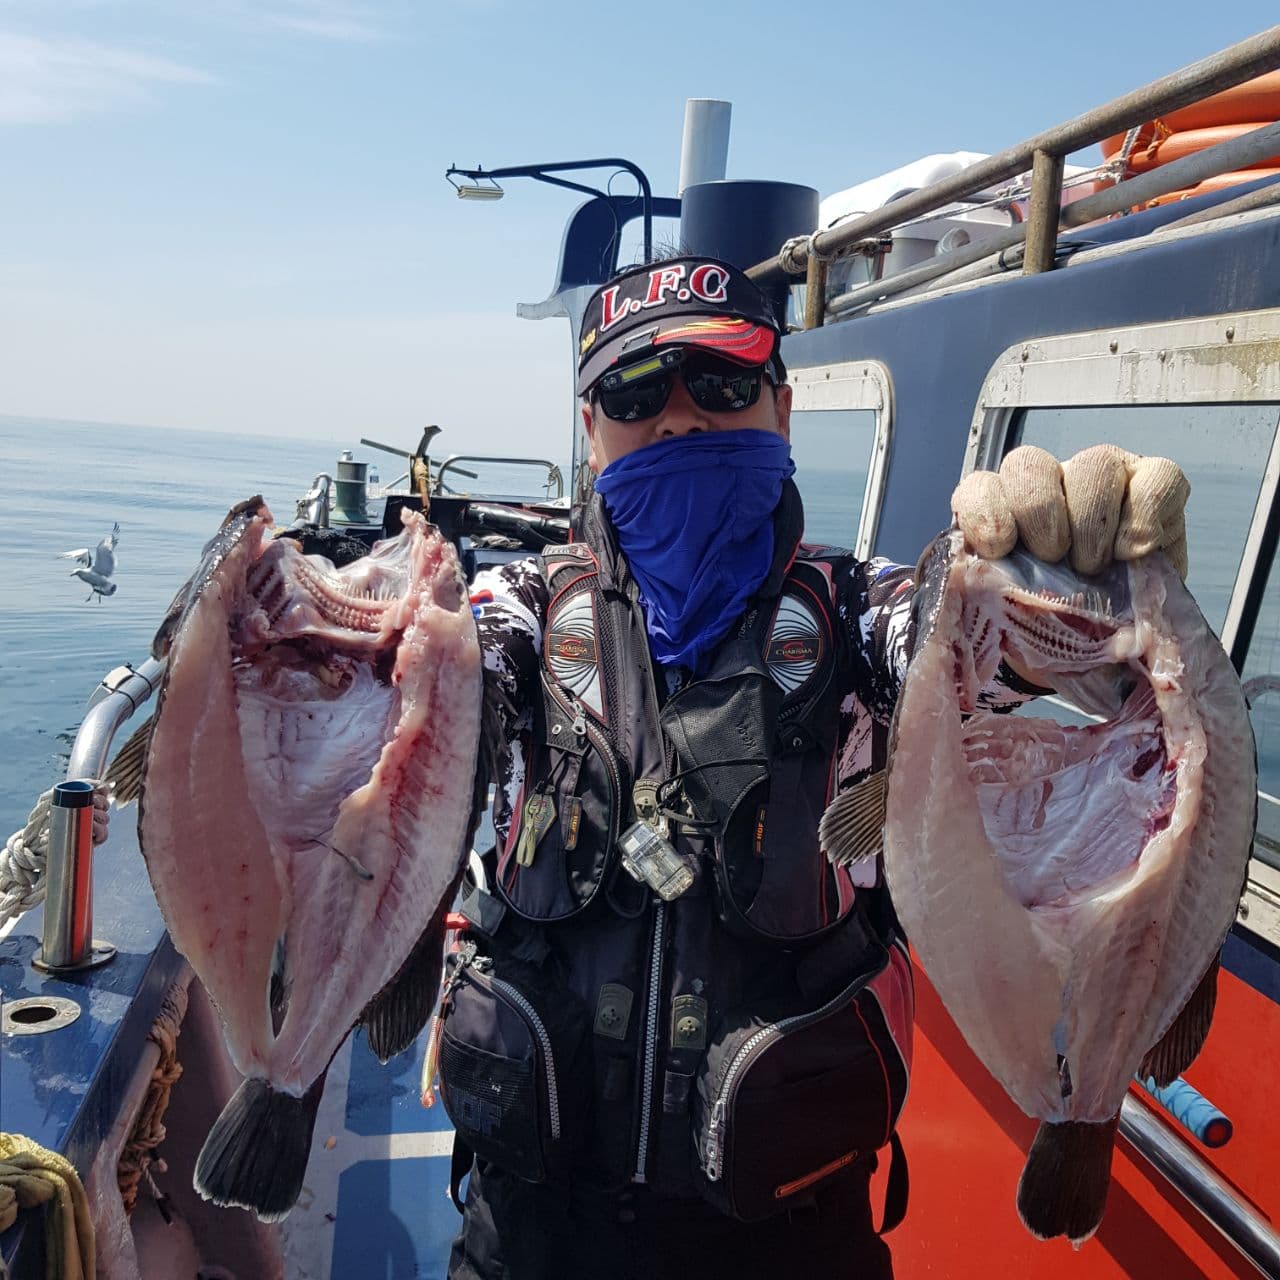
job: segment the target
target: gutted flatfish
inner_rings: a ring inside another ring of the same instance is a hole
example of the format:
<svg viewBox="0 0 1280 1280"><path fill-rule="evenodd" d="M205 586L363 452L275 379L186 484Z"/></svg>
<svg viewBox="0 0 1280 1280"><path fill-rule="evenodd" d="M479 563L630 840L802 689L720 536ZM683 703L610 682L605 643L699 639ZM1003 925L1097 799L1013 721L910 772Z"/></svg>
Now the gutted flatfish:
<svg viewBox="0 0 1280 1280"><path fill-rule="evenodd" d="M409 1044L423 1024L438 986L442 921L458 881L470 832L482 696L481 657L465 584L453 547L418 514L406 511L404 531L342 569L272 533L271 512L256 497L232 509L158 631L153 652L168 659L154 724L136 736L144 753L138 830L150 878L175 947L189 960L220 1014L228 1052L245 1080L217 1120L196 1163L196 1188L214 1202L248 1207L266 1221L288 1213L301 1189L315 1116L328 1064L354 1024L364 1019L371 1043L383 1058Z"/></svg>
<svg viewBox="0 0 1280 1280"><path fill-rule="evenodd" d="M1085 1240L1097 1227L1105 1206L1116 1123L1129 1082L1139 1070L1165 1084L1188 1066L1202 1046L1212 1016L1218 956L1243 889L1256 813L1256 757L1245 701L1234 669L1177 575L1162 556L1143 557L1088 580L1020 555L986 562L967 552L958 533L935 541L917 572L916 641L893 726L884 815L884 868L893 901L923 967L971 1047L1023 1111L1042 1121L1020 1181L1017 1204L1024 1223L1037 1236ZM984 710L979 694L1003 659L1095 718L1087 727ZM869 784L834 805L824 821L826 847L837 856L866 832Z"/></svg>

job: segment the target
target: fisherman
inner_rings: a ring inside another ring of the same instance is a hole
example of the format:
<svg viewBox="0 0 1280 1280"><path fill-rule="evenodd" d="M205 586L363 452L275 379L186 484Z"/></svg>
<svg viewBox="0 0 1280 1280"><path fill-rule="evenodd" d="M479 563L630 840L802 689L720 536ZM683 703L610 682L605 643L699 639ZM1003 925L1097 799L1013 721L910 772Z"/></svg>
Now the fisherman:
<svg viewBox="0 0 1280 1280"><path fill-rule="evenodd" d="M743 273L720 261L686 256L625 271L594 293L582 319L577 384L596 488L576 522L574 543L478 575L474 595L486 662L510 704L493 808L497 845L463 895L470 926L445 986L440 1085L456 1129L454 1194L466 1180L464 1218L449 1262L451 1280L623 1280L628 1277L891 1276L890 1250L881 1237L905 1211L905 1166L893 1131L908 1083L912 1007L908 960L875 865L832 867L819 846L818 820L832 795L883 776L891 715L911 646L912 568L800 544L804 519L789 450L792 391L779 353L780 323L769 301ZM1185 478L1174 464L1099 445L1062 465L1039 449L1016 449L998 472L971 474L952 498L958 525L977 554L1003 556L1020 536L1032 554L1092 572L1112 559L1164 549L1185 574ZM1008 709L1041 691L1005 665L982 698L985 706ZM889 1164L884 1208L870 1194L877 1149Z"/></svg>

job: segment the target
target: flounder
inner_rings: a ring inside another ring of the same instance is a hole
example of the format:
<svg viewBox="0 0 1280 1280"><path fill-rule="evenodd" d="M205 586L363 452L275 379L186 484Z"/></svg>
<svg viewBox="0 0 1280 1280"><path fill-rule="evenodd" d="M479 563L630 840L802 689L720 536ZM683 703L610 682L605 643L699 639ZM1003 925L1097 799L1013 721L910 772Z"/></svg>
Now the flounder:
<svg viewBox="0 0 1280 1280"><path fill-rule="evenodd" d="M1037 1236L1084 1240L1096 1229L1105 1207L1115 1130L1123 1097L1137 1071L1166 1084L1188 1066L1204 1042L1212 1015L1219 953L1243 890L1256 814L1256 760L1246 703L1235 670L1174 570L1161 555L1148 556L1087 579L1023 555L987 562L968 552L958 532L937 538L917 570L914 649L895 714L883 814L884 872L893 902L923 967L971 1048L1025 1113L1042 1121L1020 1181L1017 1204L1024 1223ZM1054 690L1097 722L1084 726L983 710L978 696L1005 658L1037 684ZM835 857L867 845L880 775L839 797L823 820L823 844Z"/></svg>
<svg viewBox="0 0 1280 1280"><path fill-rule="evenodd" d="M245 1079L216 1122L196 1162L195 1187L215 1203L245 1206L267 1221L286 1215L299 1195L327 1064L361 1017L381 1058L408 1046L425 1021L438 987L444 914L451 904L471 833L482 702L482 665L474 618L454 548L420 515L406 511L404 531L342 569L271 533L272 515L258 497L233 508L159 630L152 651L168 660L154 723L144 735L139 834L150 878L175 947L188 959L219 1012L230 1057Z"/></svg>

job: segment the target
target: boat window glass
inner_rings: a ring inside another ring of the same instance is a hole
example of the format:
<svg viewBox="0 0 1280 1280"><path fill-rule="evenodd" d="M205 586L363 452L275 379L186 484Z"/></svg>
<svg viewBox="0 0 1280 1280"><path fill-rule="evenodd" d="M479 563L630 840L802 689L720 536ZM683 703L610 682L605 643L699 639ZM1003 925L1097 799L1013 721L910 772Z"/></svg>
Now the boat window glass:
<svg viewBox="0 0 1280 1280"><path fill-rule="evenodd" d="M857 535L875 441L878 412L868 409L794 410L791 416L792 455L796 468L795 480L805 507L805 541L852 548Z"/></svg>
<svg viewBox="0 0 1280 1280"><path fill-rule="evenodd" d="M1262 598L1244 665L1243 680L1256 741L1259 781L1259 810L1255 842L1257 855L1274 867L1280 868L1280 562L1279 550L1270 565L1266 588Z"/></svg>
<svg viewBox="0 0 1280 1280"><path fill-rule="evenodd" d="M1188 585L1214 631L1220 633L1250 527L1279 414L1274 404L1225 404L1039 408L1028 409L1016 415L1008 446L1036 444L1063 460L1089 445L1109 441L1138 454L1170 457L1181 466L1192 484L1186 513L1190 563Z"/></svg>

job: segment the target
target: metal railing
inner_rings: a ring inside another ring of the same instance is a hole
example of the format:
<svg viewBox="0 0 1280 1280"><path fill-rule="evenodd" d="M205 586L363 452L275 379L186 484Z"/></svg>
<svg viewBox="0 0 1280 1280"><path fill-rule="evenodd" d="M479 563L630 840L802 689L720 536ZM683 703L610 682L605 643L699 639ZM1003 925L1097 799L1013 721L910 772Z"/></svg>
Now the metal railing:
<svg viewBox="0 0 1280 1280"><path fill-rule="evenodd" d="M782 246L777 255L750 268L747 273L760 284L780 284L804 272L807 286L805 328L819 327L825 320L826 265L833 257L862 250L893 228L1025 173L1030 166L1032 177L1030 217L1009 244L1026 239L1023 273L1043 272L1054 265L1059 223L1083 202L1061 208L1063 161L1067 154L1280 67L1280 26L1274 27L970 166L948 178L919 189L829 230L819 230ZM1148 196L1135 195L1138 179L1118 186L1132 197L1115 207L1095 206L1091 217L1105 216L1097 210L1106 207L1110 213L1186 184L1186 176L1166 187L1162 178L1145 186ZM964 258L949 256L949 266L959 266L989 255L1001 246L992 239L979 246L967 246ZM1172 165L1142 176L1144 180L1172 170ZM1099 201L1107 191L1089 199Z"/></svg>
<svg viewBox="0 0 1280 1280"><path fill-rule="evenodd" d="M542 486L548 489L555 487L555 499L562 499L564 490L563 476L558 465L549 460L529 457L505 457L486 455L450 455L437 469L432 481L432 494L441 493L444 489L444 477L451 471L477 478L476 473L464 470L459 464L465 462L505 465L538 466L546 469L547 476Z"/></svg>
<svg viewBox="0 0 1280 1280"><path fill-rule="evenodd" d="M1119 1129L1122 1136L1245 1257L1266 1277L1280 1277L1280 1236L1198 1153L1152 1110L1131 1097L1126 1097L1122 1106Z"/></svg>
<svg viewBox="0 0 1280 1280"><path fill-rule="evenodd" d="M32 962L38 967L55 972L81 969L104 963L116 953L113 946L93 938L92 827L92 782L105 774L112 742L119 727L157 691L166 663L150 657L138 667L123 666L112 671L93 694L73 746L64 783L55 788L46 871L47 891L41 950Z"/></svg>

